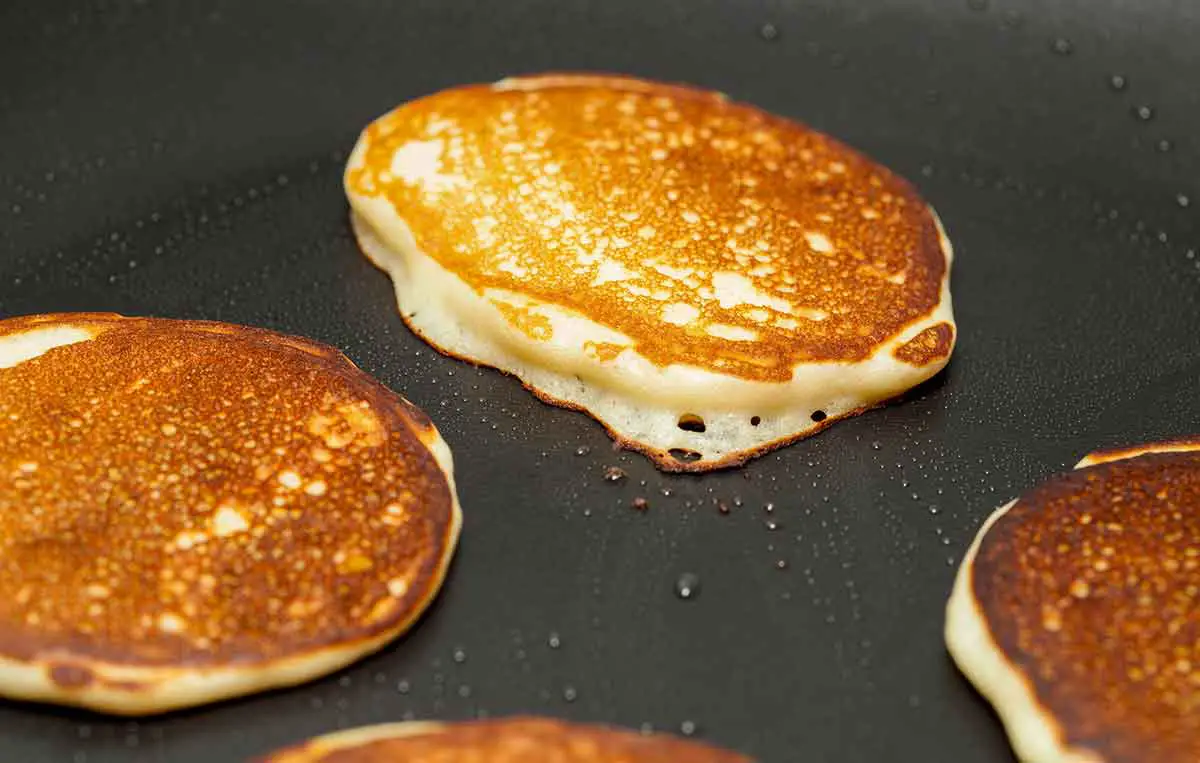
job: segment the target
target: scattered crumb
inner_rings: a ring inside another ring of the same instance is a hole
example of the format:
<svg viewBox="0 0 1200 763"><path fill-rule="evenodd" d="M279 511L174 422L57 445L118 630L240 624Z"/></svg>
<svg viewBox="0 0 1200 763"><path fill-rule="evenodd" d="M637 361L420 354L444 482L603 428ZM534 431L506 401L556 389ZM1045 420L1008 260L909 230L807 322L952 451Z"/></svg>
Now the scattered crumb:
<svg viewBox="0 0 1200 763"><path fill-rule="evenodd" d="M604 479L609 482L619 482L625 479L627 475L625 471L621 468L616 466L610 466L605 469Z"/></svg>

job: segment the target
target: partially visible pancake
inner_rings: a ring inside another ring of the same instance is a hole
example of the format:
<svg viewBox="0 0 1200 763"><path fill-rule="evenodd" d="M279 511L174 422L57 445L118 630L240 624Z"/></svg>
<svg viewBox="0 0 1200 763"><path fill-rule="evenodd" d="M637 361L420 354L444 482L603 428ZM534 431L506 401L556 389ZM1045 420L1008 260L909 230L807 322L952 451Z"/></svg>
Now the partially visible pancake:
<svg viewBox="0 0 1200 763"><path fill-rule="evenodd" d="M947 610L946 641L954 661L997 710L1018 756L1029 763L1192 763L1200 760L1200 438L1097 453L1084 458L1073 472L1060 475L998 510L985 524L962 563Z"/></svg>
<svg viewBox="0 0 1200 763"><path fill-rule="evenodd" d="M403 105L366 127L350 158L344 179L361 248L394 282L401 316L416 333L447 354L510 371L545 401L586 411L603 423L617 440L650 456L663 469L698 471L735 464L898 395L935 374L947 363L957 336L949 294L950 245L936 216L907 182L852 149L810 128L709 91L615 76L543 75L450 89Z"/></svg>
<svg viewBox="0 0 1200 763"><path fill-rule="evenodd" d="M545 719L519 718L453 723L400 723L377 725L330 734L267 756L261 763L453 763L476 763L510 761L524 763L751 763L748 757L700 743L659 734L645 735L613 728Z"/></svg>
<svg viewBox="0 0 1200 763"><path fill-rule="evenodd" d="M133 715L158 712L300 682L328 673L387 643L410 626L434 597L446 572L461 524L448 449L425 414L359 370L339 352L310 340L220 323L126 318L109 314L61 314L0 320L0 695Z"/></svg>

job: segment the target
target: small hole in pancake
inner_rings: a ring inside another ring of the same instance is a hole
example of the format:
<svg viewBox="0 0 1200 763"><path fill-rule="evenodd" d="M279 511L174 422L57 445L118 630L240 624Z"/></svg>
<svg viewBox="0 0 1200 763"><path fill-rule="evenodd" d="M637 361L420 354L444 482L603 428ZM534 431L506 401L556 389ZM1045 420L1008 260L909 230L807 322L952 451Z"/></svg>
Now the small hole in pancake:
<svg viewBox="0 0 1200 763"><path fill-rule="evenodd" d="M686 463L691 463L699 460L703 457L701 453L692 450L677 448L668 450L668 452L675 460Z"/></svg>
<svg viewBox="0 0 1200 763"><path fill-rule="evenodd" d="M751 416L750 423L753 426L759 426L761 422L761 417L757 416Z"/></svg>
<svg viewBox="0 0 1200 763"><path fill-rule="evenodd" d="M703 418L695 414L689 413L684 413L679 418L677 425L679 429L687 431L702 433L706 431L706 426Z"/></svg>
<svg viewBox="0 0 1200 763"><path fill-rule="evenodd" d="M819 422L823 421L827 418L827 414L821 410L816 410L811 415L811 419L815 422Z"/></svg>

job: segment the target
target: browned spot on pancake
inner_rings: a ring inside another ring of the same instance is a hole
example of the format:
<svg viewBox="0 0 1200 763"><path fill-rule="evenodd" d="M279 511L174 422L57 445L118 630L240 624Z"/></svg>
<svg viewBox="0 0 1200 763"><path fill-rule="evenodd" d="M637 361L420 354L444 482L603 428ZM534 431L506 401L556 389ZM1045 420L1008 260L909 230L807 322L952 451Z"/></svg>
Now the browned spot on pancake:
<svg viewBox="0 0 1200 763"><path fill-rule="evenodd" d="M0 656L33 660L40 654L132 665L252 664L375 637L406 624L435 593L453 529L452 496L445 477L425 445L432 427L411 405L366 375L335 350L307 340L239 326L88 314L0 320L0 339L43 327L84 326L95 338L53 350L0 372Z"/></svg>
<svg viewBox="0 0 1200 763"><path fill-rule="evenodd" d="M602 362L609 362L613 360L628 348L626 345L588 340L584 342L584 351L590 356Z"/></svg>
<svg viewBox="0 0 1200 763"><path fill-rule="evenodd" d="M68 689L77 689L91 684L95 678L94 673L85 667L73 664L59 663L49 665L48 675L55 684Z"/></svg>
<svg viewBox="0 0 1200 763"><path fill-rule="evenodd" d="M1083 469L1057 477L1021 498L984 536L972 569L971 583L989 629L1003 655L1032 682L1038 701L1058 723L1067 746L1095 751L1106 762L1192 763L1200 759L1200 452L1148 454Z"/></svg>
<svg viewBox="0 0 1200 763"><path fill-rule="evenodd" d="M511 304L501 300L492 300L492 304L496 307L510 324L532 339L537 340L547 340L553 336L553 329L550 320L545 316L532 311L528 308Z"/></svg>
<svg viewBox="0 0 1200 763"><path fill-rule="evenodd" d="M949 356L954 341L954 330L952 326L944 321L925 329L908 342L896 349L893 354L897 359L915 366L923 366L943 359Z"/></svg>
<svg viewBox="0 0 1200 763"><path fill-rule="evenodd" d="M348 169L346 185L353 194L385 197L410 227L421 250L479 292L503 289L564 307L628 336L639 353L660 367L679 362L752 380L786 381L800 361L863 360L887 339L937 307L946 263L935 218L910 184L846 146L805 126L703 90L617 77L553 75L447 90L402 106L367 127L365 165ZM510 312L507 318L537 341L549 339L549 331L532 332Z"/></svg>
<svg viewBox="0 0 1200 763"><path fill-rule="evenodd" d="M298 756L290 760L330 763L475 763L511 761L525 763L746 763L751 760L740 754L664 735L644 735L617 729L551 720L516 718L444 725L435 733L380 740L315 756Z"/></svg>

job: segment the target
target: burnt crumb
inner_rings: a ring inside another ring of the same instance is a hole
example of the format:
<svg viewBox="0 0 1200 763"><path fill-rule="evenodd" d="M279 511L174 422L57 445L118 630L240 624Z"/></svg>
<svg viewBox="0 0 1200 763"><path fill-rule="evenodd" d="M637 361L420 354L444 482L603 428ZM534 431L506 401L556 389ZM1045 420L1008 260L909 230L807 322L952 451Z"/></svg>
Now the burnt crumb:
<svg viewBox="0 0 1200 763"><path fill-rule="evenodd" d="M616 483L624 480L627 476L626 472L621 468L616 466L610 466L605 469L604 475L604 479L609 482Z"/></svg>
<svg viewBox="0 0 1200 763"><path fill-rule="evenodd" d="M649 507L649 501L644 497L639 496L639 497L634 498L631 504L632 508L638 511L646 511Z"/></svg>
<svg viewBox="0 0 1200 763"><path fill-rule="evenodd" d="M723 501L718 501L717 508L720 514L724 515L728 515L731 510L729 504Z"/></svg>

